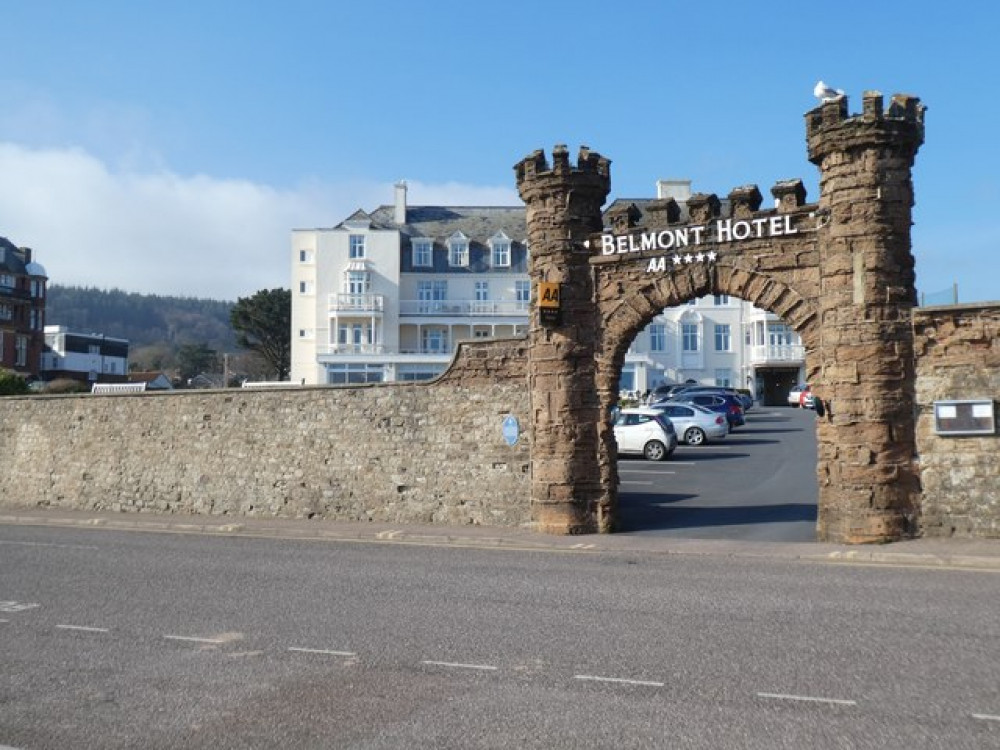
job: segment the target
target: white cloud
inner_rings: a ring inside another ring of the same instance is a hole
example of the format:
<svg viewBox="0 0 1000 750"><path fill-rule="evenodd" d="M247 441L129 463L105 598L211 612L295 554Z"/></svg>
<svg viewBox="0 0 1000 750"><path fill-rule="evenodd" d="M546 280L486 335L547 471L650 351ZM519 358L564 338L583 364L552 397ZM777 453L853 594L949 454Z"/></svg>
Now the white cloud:
<svg viewBox="0 0 1000 750"><path fill-rule="evenodd" d="M337 224L358 208L369 210L393 200L393 185L379 182L311 183L285 190L247 181L203 176L183 177L167 170L114 172L103 161L80 149L31 148L0 142L0 234L17 245L33 247L35 260L46 267L51 283L92 286L138 292L229 299L248 295L261 288L288 287L290 230ZM513 189L453 184L433 185L409 181L408 200L411 205L512 205L518 200Z"/></svg>

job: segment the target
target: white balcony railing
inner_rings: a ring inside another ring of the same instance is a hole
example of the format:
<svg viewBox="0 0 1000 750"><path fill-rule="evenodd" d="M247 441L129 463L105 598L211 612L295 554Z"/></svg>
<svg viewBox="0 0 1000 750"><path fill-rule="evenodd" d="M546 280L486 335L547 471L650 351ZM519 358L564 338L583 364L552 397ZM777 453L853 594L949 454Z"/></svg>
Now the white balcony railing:
<svg viewBox="0 0 1000 750"><path fill-rule="evenodd" d="M361 355L384 354L391 353L387 348L380 344L331 344L324 348L321 353L331 354L352 355Z"/></svg>
<svg viewBox="0 0 1000 750"><path fill-rule="evenodd" d="M804 362L804 346L788 344L786 345L756 345L748 348L749 364L787 363L791 364Z"/></svg>
<svg viewBox="0 0 1000 750"><path fill-rule="evenodd" d="M386 355L438 355L444 357L450 357L453 353L453 349L440 346L416 347L388 347L378 344L331 344L318 347L317 355L357 356Z"/></svg>
<svg viewBox="0 0 1000 750"><path fill-rule="evenodd" d="M376 294L337 293L329 295L328 302L328 308L330 312L351 312L371 314L376 313L382 314L384 307L384 295Z"/></svg>
<svg viewBox="0 0 1000 750"><path fill-rule="evenodd" d="M454 316L473 317L480 316L484 317L503 316L527 316L529 308L529 303L525 301L501 300L494 301L482 300L400 300L400 314L404 316Z"/></svg>

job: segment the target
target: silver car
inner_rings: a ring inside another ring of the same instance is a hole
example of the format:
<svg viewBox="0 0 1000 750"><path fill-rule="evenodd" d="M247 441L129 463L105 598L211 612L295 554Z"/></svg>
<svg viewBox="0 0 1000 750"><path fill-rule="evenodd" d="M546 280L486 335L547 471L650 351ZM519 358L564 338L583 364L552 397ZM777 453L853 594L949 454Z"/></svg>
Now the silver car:
<svg viewBox="0 0 1000 750"><path fill-rule="evenodd" d="M619 454L642 454L647 460L662 460L668 458L675 450L678 440L676 432L671 422L660 411L642 407L622 409L616 416L613 428Z"/></svg>
<svg viewBox="0 0 1000 750"><path fill-rule="evenodd" d="M667 401L646 408L658 411L667 416L673 424L679 440L688 445L697 446L713 440L722 440L729 432L729 424L724 415L694 404L671 402Z"/></svg>

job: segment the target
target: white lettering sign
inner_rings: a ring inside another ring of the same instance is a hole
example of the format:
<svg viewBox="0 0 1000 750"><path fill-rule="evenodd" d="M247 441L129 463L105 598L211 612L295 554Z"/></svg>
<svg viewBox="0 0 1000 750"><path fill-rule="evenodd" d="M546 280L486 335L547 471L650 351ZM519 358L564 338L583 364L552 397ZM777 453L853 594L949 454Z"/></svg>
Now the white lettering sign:
<svg viewBox="0 0 1000 750"><path fill-rule="evenodd" d="M674 251L709 242L724 243L798 234L798 229L792 225L790 214L744 220L720 219L712 224L673 228L636 235L612 235L606 234L601 236L601 255L621 255L642 252Z"/></svg>

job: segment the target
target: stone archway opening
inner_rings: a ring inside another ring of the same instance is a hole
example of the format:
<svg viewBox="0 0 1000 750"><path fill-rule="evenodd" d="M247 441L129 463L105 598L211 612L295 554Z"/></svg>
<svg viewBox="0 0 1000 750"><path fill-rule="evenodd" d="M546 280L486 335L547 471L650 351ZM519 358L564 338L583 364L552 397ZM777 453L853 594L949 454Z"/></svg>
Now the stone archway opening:
<svg viewBox="0 0 1000 750"><path fill-rule="evenodd" d="M610 398L626 406L635 402L630 398L663 374L666 383L694 383L747 389L754 395L765 379L776 389L774 371L788 371L779 400L757 401L745 415L745 422L724 438L693 446L685 444L680 434L678 447L669 459L653 465L639 457L612 453L609 470L617 504L609 511L615 531L659 537L806 542L817 538L816 412L789 407L788 393L807 368L797 336L794 344L758 347L755 355L740 349L747 334L759 329L795 330L776 315L715 286L697 290L697 296L676 300L670 288L664 297L649 289L645 298L665 301L666 308L635 319L620 331L621 339L613 346L611 382L629 382L629 391L613 388ZM663 342L660 355L634 354L633 344L655 323L658 327L657 338ZM618 377L634 364L634 381ZM785 358L792 348L797 358L792 367ZM723 329L722 349L718 349L719 329ZM728 339L741 355L731 354Z"/></svg>

